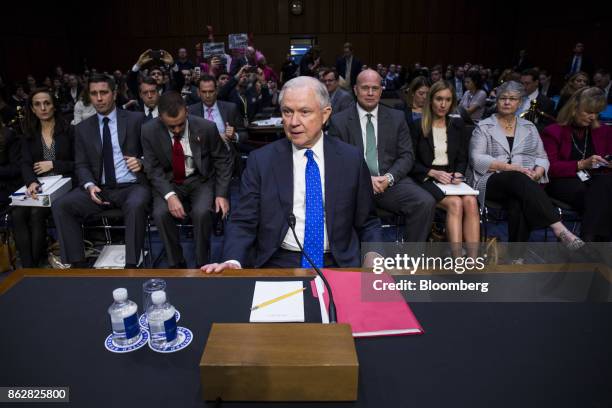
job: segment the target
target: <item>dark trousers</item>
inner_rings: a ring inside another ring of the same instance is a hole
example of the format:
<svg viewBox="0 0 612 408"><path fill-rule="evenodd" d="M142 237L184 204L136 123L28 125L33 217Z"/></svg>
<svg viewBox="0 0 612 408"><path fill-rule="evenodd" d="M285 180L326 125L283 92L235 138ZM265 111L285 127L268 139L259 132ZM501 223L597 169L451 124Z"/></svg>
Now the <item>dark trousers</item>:
<svg viewBox="0 0 612 408"><path fill-rule="evenodd" d="M92 201L88 192L81 187L77 187L62 197L52 207L53 216L57 228L61 251L62 262L67 263L79 262L84 260L84 251L82 229L82 222L89 217L100 213L108 209L117 208L122 210L125 228L126 264L138 264L144 244L147 216L147 210L151 197L149 188L140 184L128 184L110 188L102 188L104 196L111 203L110 207L99 205Z"/></svg>
<svg viewBox="0 0 612 408"><path fill-rule="evenodd" d="M172 184L173 188L190 218L193 227L196 255L196 262L198 267L209 263L210 253L210 236L213 222L214 180L209 180L203 183L195 175L192 179L188 179L184 185L178 185ZM179 236L179 231L177 225L181 220L175 219L169 211L167 201L158 194L154 194L154 200L153 217L165 247L169 266L174 267L185 262Z"/></svg>
<svg viewBox="0 0 612 408"><path fill-rule="evenodd" d="M524 174L516 171L495 173L488 179L486 187L486 198L500 203L508 214L508 228L509 242L527 242L531 231L535 229L546 227L556 222L560 221L560 217L543 188Z"/></svg>
<svg viewBox="0 0 612 408"><path fill-rule="evenodd" d="M301 268L302 253L295 251L291 251L281 248L279 248L261 268ZM324 267L338 267L331 253L324 253Z"/></svg>
<svg viewBox="0 0 612 408"><path fill-rule="evenodd" d="M51 214L51 209L43 207L33 207L17 206L12 209L11 215L13 220L15 241L17 249L19 253L23 268L32 268L39 267L41 262L45 259L46 255L47 244L46 240L47 234L47 225L46 220Z"/></svg>
<svg viewBox="0 0 612 408"><path fill-rule="evenodd" d="M399 213L405 217L405 230L404 239L408 242L425 242L431 230L431 227L435 213L436 201L432 195L418 185L410 178L404 178L381 194L375 195L375 205L381 208L394 213Z"/></svg>
<svg viewBox="0 0 612 408"><path fill-rule="evenodd" d="M580 181L577 177L573 178L562 178L551 180L547 190L550 196L562 201L568 204L582 215L582 223L581 232L582 238L586 241L596 241L600 240L607 241L612 234L612 174L605 174L603 175L593 175L591 179L585 182Z"/></svg>

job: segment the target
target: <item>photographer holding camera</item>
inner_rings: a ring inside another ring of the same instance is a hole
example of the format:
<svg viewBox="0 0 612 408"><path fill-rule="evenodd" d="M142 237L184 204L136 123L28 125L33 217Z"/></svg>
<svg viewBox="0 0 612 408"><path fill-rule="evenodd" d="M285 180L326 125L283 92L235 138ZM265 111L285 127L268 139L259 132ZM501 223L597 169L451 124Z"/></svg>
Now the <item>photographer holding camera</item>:
<svg viewBox="0 0 612 408"><path fill-rule="evenodd" d="M174 59L170 53L164 50L156 50L148 49L141 54L137 61L129 72L126 80L128 87L133 95L139 95L139 75L144 69L148 70L148 76L152 77L157 83L159 94L172 90L179 92L182 90L185 80L184 76L175 63ZM164 83L164 73L168 73L170 77L169 83ZM140 105L143 105L142 101L138 101Z"/></svg>

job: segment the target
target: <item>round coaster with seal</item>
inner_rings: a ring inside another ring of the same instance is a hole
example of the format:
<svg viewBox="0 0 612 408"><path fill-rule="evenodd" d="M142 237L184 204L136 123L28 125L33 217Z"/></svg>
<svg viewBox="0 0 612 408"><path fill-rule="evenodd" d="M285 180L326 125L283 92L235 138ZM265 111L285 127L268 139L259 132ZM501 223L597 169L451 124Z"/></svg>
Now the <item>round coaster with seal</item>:
<svg viewBox="0 0 612 408"><path fill-rule="evenodd" d="M147 317L146 313L142 313L139 318L139 324L143 329L148 330L149 328L148 324ZM181 316L180 312L177 310L175 310L175 317L177 322L180 320Z"/></svg>
<svg viewBox="0 0 612 408"><path fill-rule="evenodd" d="M192 342L193 338L193 333L189 329L184 327L178 326L177 329L177 334L178 340L173 346L164 348L162 349L153 347L150 342L148 343L151 350L161 353L171 353L179 351L185 348Z"/></svg>
<svg viewBox="0 0 612 408"><path fill-rule="evenodd" d="M106 349L111 352L116 353L126 353L131 352L137 350L141 348L148 343L149 337L149 333L147 330L141 329L138 337L138 341L130 345L126 346L122 346L118 345L114 342L112 337L112 333L106 338L104 344Z"/></svg>

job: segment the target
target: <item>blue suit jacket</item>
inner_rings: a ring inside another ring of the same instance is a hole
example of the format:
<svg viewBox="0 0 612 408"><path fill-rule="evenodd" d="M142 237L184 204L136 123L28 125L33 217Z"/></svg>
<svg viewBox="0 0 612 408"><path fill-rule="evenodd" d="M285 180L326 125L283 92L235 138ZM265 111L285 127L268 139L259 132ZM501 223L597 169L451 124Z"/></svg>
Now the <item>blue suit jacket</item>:
<svg viewBox="0 0 612 408"><path fill-rule="evenodd" d="M237 260L245 267L250 248L255 247L254 267L261 267L280 247L288 230L288 218L293 209L293 170L292 147L289 140L283 139L251 152L242 178L239 202L232 214L225 234L223 260ZM382 242L380 222L375 213L371 180L366 164L358 149L335 138L324 137L325 179L325 218L331 253L340 267L356 267L361 265L360 242Z"/></svg>

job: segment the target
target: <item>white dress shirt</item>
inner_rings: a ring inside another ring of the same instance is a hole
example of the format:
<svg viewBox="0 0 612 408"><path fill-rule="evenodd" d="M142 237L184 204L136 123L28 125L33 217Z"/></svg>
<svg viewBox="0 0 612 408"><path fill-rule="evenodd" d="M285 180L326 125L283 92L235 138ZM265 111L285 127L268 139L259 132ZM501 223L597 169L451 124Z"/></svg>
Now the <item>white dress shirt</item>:
<svg viewBox="0 0 612 408"><path fill-rule="evenodd" d="M307 158L305 154L307 149L299 149L292 145L293 169L293 213L296 219L295 229L299 240L302 245L304 244L304 238L306 211L305 205L306 185L305 181ZM324 138L323 134L311 149L313 152L313 157L318 166L321 178L322 196L324 202L325 198L325 177L324 154ZM291 229L289 229L283 241L281 247L291 251L299 251L299 247L296 242ZM329 253L329 244L327 232L327 228L324 220L324 251Z"/></svg>
<svg viewBox="0 0 612 408"><path fill-rule="evenodd" d="M518 109L516 114L517 116L526 111L530 108L531 102L531 101L536 99L537 98L539 94L539 90L537 88L534 92L529 95L528 96L523 103L523 105Z"/></svg>
<svg viewBox="0 0 612 408"><path fill-rule="evenodd" d="M158 108L157 106L153 109L152 110L144 104L144 112L145 116L148 116L150 112L152 117L153 118L157 118L159 115Z"/></svg>

